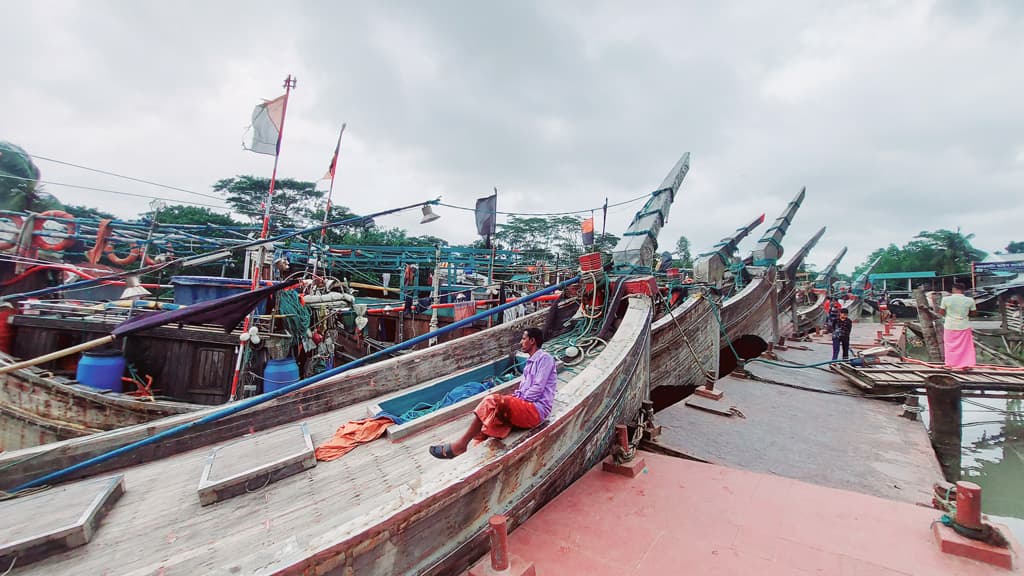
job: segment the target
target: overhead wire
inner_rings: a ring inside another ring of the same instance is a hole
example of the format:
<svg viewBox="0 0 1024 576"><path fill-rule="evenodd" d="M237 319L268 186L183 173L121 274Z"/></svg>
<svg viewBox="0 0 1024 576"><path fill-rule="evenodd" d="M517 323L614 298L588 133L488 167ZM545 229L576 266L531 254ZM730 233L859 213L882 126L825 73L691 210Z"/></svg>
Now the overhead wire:
<svg viewBox="0 0 1024 576"><path fill-rule="evenodd" d="M152 181L100 169L93 168L73 163L55 159L36 154L30 155L23 155L30 159L40 159L46 161L77 168L93 172L112 176L128 180L186 193L209 198L220 200L220 197L208 194L197 192L183 188L164 184Z"/></svg>
<svg viewBox="0 0 1024 576"><path fill-rule="evenodd" d="M589 213L604 209L606 205L602 205L592 208L588 208L580 210L560 212L548 212L544 213L536 212L517 212L495 211L496 214L518 216L556 216ZM627 200L612 204L608 204L607 208L617 207L636 202L644 199L650 197L651 193L649 193ZM475 208L466 207L441 202L439 205L449 208L475 212Z"/></svg>

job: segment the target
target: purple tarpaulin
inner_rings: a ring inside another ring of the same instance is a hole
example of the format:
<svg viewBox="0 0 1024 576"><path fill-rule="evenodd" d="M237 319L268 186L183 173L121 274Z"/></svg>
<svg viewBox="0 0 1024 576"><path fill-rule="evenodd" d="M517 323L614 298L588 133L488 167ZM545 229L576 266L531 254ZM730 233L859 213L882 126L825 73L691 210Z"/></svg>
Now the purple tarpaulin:
<svg viewBox="0 0 1024 576"><path fill-rule="evenodd" d="M277 291L298 284L299 279L290 281L278 283L252 291L187 306L180 309L134 318L119 325L111 332L115 336L123 336L136 332L169 324L216 324L224 328L225 332L231 332L261 301Z"/></svg>

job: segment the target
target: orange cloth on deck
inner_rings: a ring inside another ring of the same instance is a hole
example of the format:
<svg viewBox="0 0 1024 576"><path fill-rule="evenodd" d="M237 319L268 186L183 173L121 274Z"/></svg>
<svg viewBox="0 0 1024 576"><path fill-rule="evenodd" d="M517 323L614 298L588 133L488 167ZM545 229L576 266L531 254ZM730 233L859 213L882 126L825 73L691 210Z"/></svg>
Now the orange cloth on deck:
<svg viewBox="0 0 1024 576"><path fill-rule="evenodd" d="M349 422L338 428L333 437L316 448L315 453L317 461L331 461L341 457L359 445L373 440L382 436L388 426L394 422L390 419L381 417Z"/></svg>

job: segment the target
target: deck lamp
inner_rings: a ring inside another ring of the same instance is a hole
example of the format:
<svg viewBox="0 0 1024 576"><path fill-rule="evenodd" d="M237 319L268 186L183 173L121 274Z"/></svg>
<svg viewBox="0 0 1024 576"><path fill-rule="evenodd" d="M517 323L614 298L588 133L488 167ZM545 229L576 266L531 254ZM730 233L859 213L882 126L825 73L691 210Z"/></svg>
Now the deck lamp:
<svg viewBox="0 0 1024 576"><path fill-rule="evenodd" d="M423 216L421 220L420 224L426 224L434 221L440 218L440 216L433 212L430 204L424 204L422 207L422 212Z"/></svg>

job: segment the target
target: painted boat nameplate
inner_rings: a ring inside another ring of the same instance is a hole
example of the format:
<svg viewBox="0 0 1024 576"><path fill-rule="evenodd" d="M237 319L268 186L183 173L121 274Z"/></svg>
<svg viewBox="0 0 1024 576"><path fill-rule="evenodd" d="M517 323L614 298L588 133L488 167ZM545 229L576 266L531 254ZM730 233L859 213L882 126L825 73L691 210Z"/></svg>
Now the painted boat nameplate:
<svg viewBox="0 0 1024 576"><path fill-rule="evenodd" d="M213 449L207 458L198 487L198 494L201 505L206 506L245 493L261 489L267 485L315 466L316 462L313 445L307 426L303 424L285 427L268 433L248 435L236 441Z"/></svg>

